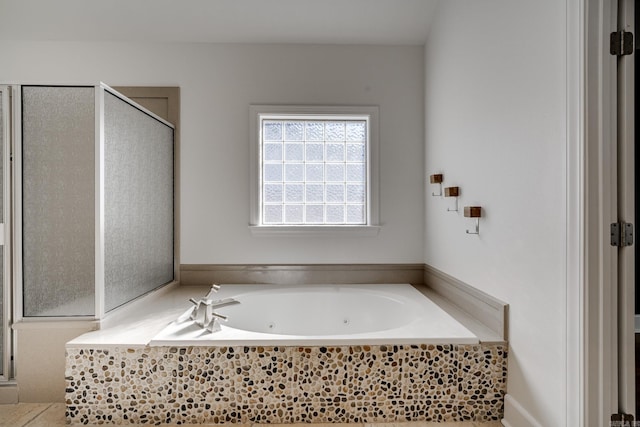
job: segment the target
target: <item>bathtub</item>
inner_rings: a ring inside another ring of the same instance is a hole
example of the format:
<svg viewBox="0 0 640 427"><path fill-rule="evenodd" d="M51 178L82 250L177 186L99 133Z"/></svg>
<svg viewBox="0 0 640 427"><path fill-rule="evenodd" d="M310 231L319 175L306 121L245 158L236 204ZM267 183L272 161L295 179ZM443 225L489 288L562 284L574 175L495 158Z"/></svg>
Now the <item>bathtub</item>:
<svg viewBox="0 0 640 427"><path fill-rule="evenodd" d="M190 320L173 321L150 341L149 346L253 346L257 345L278 346L319 346L369 344L478 344L478 338L433 302L409 284L378 284L374 285L315 285L293 286L257 285L223 285L215 299L233 297L239 304L220 308L215 311L229 318L221 323L221 330L213 333L207 332ZM185 300L185 310L190 311L190 303ZM205 295L193 295L197 299Z"/></svg>
<svg viewBox="0 0 640 427"><path fill-rule="evenodd" d="M126 321L112 328L122 336L147 328L149 322L157 326L143 345L115 344L97 330L67 345L65 370L67 419L72 424L216 424L380 423L418 421L496 421L502 419L507 370L507 343L479 342L477 337L410 285L388 285L311 285L289 286L255 285L223 285L216 298L236 298L241 304L220 308L219 313L229 317L218 332L208 333L188 319L189 298L200 299L209 290L204 287L179 287L162 297L165 305L158 301L148 303L137 312L136 322ZM163 319L161 324L150 321L155 316Z"/></svg>

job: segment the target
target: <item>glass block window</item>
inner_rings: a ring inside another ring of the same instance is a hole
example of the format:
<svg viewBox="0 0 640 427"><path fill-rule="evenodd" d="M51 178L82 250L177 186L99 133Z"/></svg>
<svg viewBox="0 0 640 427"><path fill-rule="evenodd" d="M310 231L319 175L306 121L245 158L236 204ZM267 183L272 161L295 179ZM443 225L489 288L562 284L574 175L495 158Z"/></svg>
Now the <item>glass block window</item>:
<svg viewBox="0 0 640 427"><path fill-rule="evenodd" d="M260 175L261 225L367 225L368 117L331 118L290 116L281 117L262 117L260 125Z"/></svg>
<svg viewBox="0 0 640 427"><path fill-rule="evenodd" d="M373 106L357 107L346 106L326 107L266 105L253 105L251 109L251 200L250 223L253 232L261 233L257 229L285 233L306 230L313 233L339 229L343 232L378 228L378 187L377 166L378 140L377 136L378 108Z"/></svg>

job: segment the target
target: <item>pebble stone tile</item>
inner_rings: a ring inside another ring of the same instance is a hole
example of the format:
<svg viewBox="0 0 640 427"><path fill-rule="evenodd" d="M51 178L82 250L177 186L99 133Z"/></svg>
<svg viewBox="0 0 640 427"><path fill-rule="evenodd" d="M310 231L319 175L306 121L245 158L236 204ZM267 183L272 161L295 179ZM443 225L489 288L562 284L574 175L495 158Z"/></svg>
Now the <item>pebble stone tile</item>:
<svg viewBox="0 0 640 427"><path fill-rule="evenodd" d="M91 349L68 348L66 355L66 419L71 424L239 424L260 423L281 424L304 423L383 423L417 421L452 422L469 421L486 422L502 418L506 381L506 344L448 345L417 345L395 345L320 347L166 347Z"/></svg>

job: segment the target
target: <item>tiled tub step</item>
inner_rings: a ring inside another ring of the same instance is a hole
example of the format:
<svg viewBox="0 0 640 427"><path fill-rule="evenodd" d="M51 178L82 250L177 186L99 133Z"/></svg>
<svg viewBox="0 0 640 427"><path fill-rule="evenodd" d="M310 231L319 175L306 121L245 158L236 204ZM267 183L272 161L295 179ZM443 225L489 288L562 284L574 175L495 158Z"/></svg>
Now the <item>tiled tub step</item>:
<svg viewBox="0 0 640 427"><path fill-rule="evenodd" d="M91 349L69 348L66 357L66 392L67 420L72 423L93 424L147 423L151 424L260 423L447 421L493 421L502 418L506 388L507 344L439 345L427 344L326 347L162 347Z"/></svg>

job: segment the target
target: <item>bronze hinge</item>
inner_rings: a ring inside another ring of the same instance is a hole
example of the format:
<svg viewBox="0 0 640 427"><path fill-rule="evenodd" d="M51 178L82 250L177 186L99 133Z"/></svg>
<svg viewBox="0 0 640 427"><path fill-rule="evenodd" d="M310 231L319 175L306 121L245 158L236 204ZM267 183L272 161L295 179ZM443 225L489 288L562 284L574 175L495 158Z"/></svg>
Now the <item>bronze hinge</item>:
<svg viewBox="0 0 640 427"><path fill-rule="evenodd" d="M634 225L630 223L620 222L610 224L611 246L624 247L633 245L634 239Z"/></svg>
<svg viewBox="0 0 640 427"><path fill-rule="evenodd" d="M621 31L614 32L610 34L610 51L611 55L619 56L628 55L632 54L634 50L634 46L633 33L620 30Z"/></svg>
<svg viewBox="0 0 640 427"><path fill-rule="evenodd" d="M610 427L634 427L634 419L633 415L627 414L617 413L619 414L611 414L611 422Z"/></svg>

